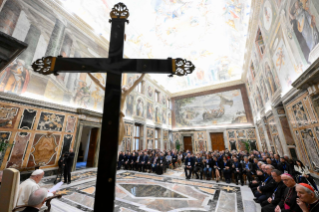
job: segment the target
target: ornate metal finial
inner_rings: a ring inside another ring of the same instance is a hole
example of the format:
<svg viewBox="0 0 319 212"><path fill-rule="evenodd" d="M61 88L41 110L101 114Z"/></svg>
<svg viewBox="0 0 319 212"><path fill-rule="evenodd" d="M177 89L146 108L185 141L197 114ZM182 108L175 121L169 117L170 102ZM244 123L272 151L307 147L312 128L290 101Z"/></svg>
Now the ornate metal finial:
<svg viewBox="0 0 319 212"><path fill-rule="evenodd" d="M114 5L114 8L113 6L111 13L110 11L110 15L112 19L116 18L123 19L127 19L129 16L129 11L126 5L122 3L117 3L119 4Z"/></svg>
<svg viewBox="0 0 319 212"><path fill-rule="evenodd" d="M42 57L42 58L35 61L32 65L33 70L38 73L45 75L53 74L54 72L54 67L56 59L56 57L52 57L51 56L47 57Z"/></svg>
<svg viewBox="0 0 319 212"><path fill-rule="evenodd" d="M191 61L187 61L186 59L176 58L178 59L173 60L173 73L178 76L185 76L192 73L195 69L195 67L192 63Z"/></svg>

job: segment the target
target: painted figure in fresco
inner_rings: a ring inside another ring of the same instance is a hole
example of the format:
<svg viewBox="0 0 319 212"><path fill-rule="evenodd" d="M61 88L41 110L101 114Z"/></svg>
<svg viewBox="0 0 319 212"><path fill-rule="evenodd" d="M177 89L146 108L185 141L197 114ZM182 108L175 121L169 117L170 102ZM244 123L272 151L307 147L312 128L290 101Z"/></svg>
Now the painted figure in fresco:
<svg viewBox="0 0 319 212"><path fill-rule="evenodd" d="M204 145L204 141L203 140L199 140L198 145L199 143L199 151L204 151L205 149Z"/></svg>
<svg viewBox="0 0 319 212"><path fill-rule="evenodd" d="M202 116L204 121L208 121L213 119L215 118L219 118L223 116L225 112L225 105L233 106L233 100L230 100L226 98L220 94L216 94L220 97L220 101L219 108L213 109L212 110L208 110L205 112L204 112Z"/></svg>
<svg viewBox="0 0 319 212"><path fill-rule="evenodd" d="M168 124L171 125L172 125L172 123L171 114L169 112L168 117Z"/></svg>
<svg viewBox="0 0 319 212"><path fill-rule="evenodd" d="M149 139L147 142L147 149L153 149L153 144L152 140Z"/></svg>
<svg viewBox="0 0 319 212"><path fill-rule="evenodd" d="M265 85L264 80L262 77L260 80L260 84L263 95L263 97L266 103L269 99L268 92Z"/></svg>
<svg viewBox="0 0 319 212"><path fill-rule="evenodd" d="M279 137L280 136L276 135L275 134L274 139L277 150L280 155L283 155L283 150L280 142Z"/></svg>
<svg viewBox="0 0 319 212"><path fill-rule="evenodd" d="M265 65L265 69L266 77L267 78L266 83L268 87L271 92L272 95L276 92L277 88L275 82L272 72L268 63L266 61Z"/></svg>
<svg viewBox="0 0 319 212"><path fill-rule="evenodd" d="M126 114L130 116L133 114L133 103L134 97L131 95L130 94L127 98L126 107Z"/></svg>
<svg viewBox="0 0 319 212"><path fill-rule="evenodd" d="M162 117L163 121L163 124L166 124L166 112L163 111Z"/></svg>
<svg viewBox="0 0 319 212"><path fill-rule="evenodd" d="M80 106L87 108L88 104L90 100L91 94L90 90L91 84L88 87L86 82L83 82L83 83L82 87L79 88L75 96L74 97L74 103Z"/></svg>
<svg viewBox="0 0 319 212"><path fill-rule="evenodd" d="M125 116L123 111L124 111L125 102L127 97L142 80L144 78L145 74L142 74L129 88L123 87L122 90L121 101L120 112L119 117L120 115L119 137L118 144L120 145L123 139L125 134L124 119ZM105 88L97 78L90 73L88 73L88 75L95 84L105 91ZM142 116L143 112L143 104L140 98L139 101L141 101L137 103L137 115L142 114L139 116ZM132 80L129 79L128 85L130 85Z"/></svg>
<svg viewBox="0 0 319 212"><path fill-rule="evenodd" d="M151 97L153 96L153 90L151 86L149 84L148 89L148 96Z"/></svg>
<svg viewBox="0 0 319 212"><path fill-rule="evenodd" d="M316 142L311 129L306 129L302 131L301 130L301 134L305 144L305 146L307 150L308 155L312 161L314 161L317 165L319 162L319 153L318 146Z"/></svg>
<svg viewBox="0 0 319 212"><path fill-rule="evenodd" d="M138 99L137 104L136 115L139 116L143 116L144 107L143 103L141 99Z"/></svg>
<svg viewBox="0 0 319 212"><path fill-rule="evenodd" d="M151 120L153 120L153 105L152 104L148 102L147 105L147 118Z"/></svg>
<svg viewBox="0 0 319 212"><path fill-rule="evenodd" d="M17 59L16 61L11 64L4 70L0 73L0 91L5 92L16 93L20 94L25 92L30 78L29 72L28 70L24 68L25 64L23 60Z"/></svg>
<svg viewBox="0 0 319 212"><path fill-rule="evenodd" d="M295 105L294 104L293 109L294 113L296 118L296 120L299 126L301 126L307 123L307 116L303 108L302 103L299 103Z"/></svg>
<svg viewBox="0 0 319 212"><path fill-rule="evenodd" d="M94 101L94 109L97 109L97 106L99 102L100 102L103 97L104 96L100 94L100 91L98 87L95 87L96 90L92 92L92 93L91 95Z"/></svg>
<svg viewBox="0 0 319 212"><path fill-rule="evenodd" d="M155 113L155 121L158 123L160 123L160 117L159 110L160 109L156 108Z"/></svg>
<svg viewBox="0 0 319 212"><path fill-rule="evenodd" d="M309 54L319 42L319 33L316 24L315 16L311 15L307 6L307 3L304 1L297 0L291 7L289 12L289 16L293 25L293 29L297 37L303 52L307 60L308 60L308 56Z"/></svg>

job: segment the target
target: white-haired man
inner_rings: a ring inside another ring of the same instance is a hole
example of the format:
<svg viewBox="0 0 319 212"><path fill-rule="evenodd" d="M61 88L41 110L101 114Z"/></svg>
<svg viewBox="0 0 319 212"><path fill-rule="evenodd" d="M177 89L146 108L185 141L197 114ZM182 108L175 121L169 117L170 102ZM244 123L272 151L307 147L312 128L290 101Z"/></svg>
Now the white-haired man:
<svg viewBox="0 0 319 212"><path fill-rule="evenodd" d="M43 188L40 188L31 193L28 200L28 207L27 207L21 212L38 212L41 207L42 207L45 202L46 198L48 194L48 193L47 189Z"/></svg>
<svg viewBox="0 0 319 212"><path fill-rule="evenodd" d="M44 171L40 169L36 169L31 175L30 178L29 178L20 184L18 193L18 197L16 206L18 206L27 205L28 203L29 198L32 192L33 192L38 189L40 189L40 186L37 184L40 182L44 175Z"/></svg>
<svg viewBox="0 0 319 212"><path fill-rule="evenodd" d="M314 212L319 211L319 200L315 193L314 194L314 190L310 185L303 183L301 183L299 184L296 185L297 196L300 198L297 198L297 203L303 212Z"/></svg>

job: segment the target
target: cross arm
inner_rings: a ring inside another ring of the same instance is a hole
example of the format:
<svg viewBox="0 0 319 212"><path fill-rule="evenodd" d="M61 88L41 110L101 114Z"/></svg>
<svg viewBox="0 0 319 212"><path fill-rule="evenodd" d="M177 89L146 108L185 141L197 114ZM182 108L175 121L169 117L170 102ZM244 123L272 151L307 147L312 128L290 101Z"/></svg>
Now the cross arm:
<svg viewBox="0 0 319 212"><path fill-rule="evenodd" d="M53 74L58 75L58 73L67 72L85 73L92 72L102 72L118 74L125 73L149 73L153 74L160 73L164 74L165 73L173 75L183 76L192 73L195 67L191 62L181 58L173 59L169 58L165 60L166 59L125 59L118 61L114 62L110 59L106 58L73 58L51 57L44 57L46 58L39 59L32 64L34 71L46 75Z"/></svg>

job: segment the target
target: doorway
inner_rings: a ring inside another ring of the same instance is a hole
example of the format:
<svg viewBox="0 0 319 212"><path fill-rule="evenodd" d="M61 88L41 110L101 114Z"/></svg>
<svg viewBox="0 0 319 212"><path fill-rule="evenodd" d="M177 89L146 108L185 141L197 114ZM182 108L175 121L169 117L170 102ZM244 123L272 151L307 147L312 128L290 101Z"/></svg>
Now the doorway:
<svg viewBox="0 0 319 212"><path fill-rule="evenodd" d="M188 150L191 152L192 152L192 137L190 136L185 136L183 137L184 145L184 149L185 151Z"/></svg>
<svg viewBox="0 0 319 212"><path fill-rule="evenodd" d="M210 133L211 142L212 148L213 151L218 150L220 151L225 150L224 138L223 133Z"/></svg>
<svg viewBox="0 0 319 212"><path fill-rule="evenodd" d="M81 140L79 149L78 154L76 166L76 170L94 167L95 157L95 155L97 151L97 142L98 138L99 128L85 127L83 127Z"/></svg>

